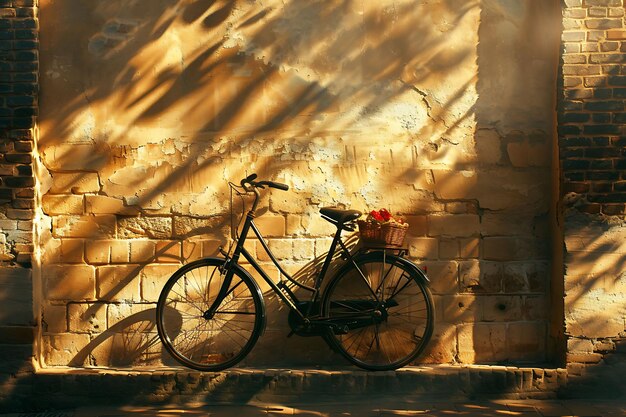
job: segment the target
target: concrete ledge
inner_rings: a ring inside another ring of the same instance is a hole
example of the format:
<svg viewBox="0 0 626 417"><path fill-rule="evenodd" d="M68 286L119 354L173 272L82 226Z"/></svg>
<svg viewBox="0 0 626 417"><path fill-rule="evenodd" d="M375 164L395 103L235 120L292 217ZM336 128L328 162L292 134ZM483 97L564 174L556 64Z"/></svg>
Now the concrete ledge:
<svg viewBox="0 0 626 417"><path fill-rule="evenodd" d="M80 406L123 404L146 405L167 403L172 404L247 404L257 402L274 402L283 404L315 402L354 402L369 398L390 396L404 401L425 398L443 398L457 400L470 400L478 398L538 399L555 398L559 389L567 384L567 371L563 369L525 368L498 366L438 366L409 367L387 372L369 372L357 370L285 369L234 369L217 373L194 372L184 368L118 370L62 368L44 369L30 376L3 381L5 388L0 396L0 411L44 409L70 408ZM31 399L38 398L35 405Z"/></svg>

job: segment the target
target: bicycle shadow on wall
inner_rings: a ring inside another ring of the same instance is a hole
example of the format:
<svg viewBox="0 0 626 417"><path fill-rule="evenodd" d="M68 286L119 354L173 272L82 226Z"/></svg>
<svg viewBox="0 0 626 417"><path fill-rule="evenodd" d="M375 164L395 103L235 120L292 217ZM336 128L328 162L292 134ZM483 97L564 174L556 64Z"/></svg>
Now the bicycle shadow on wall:
<svg viewBox="0 0 626 417"><path fill-rule="evenodd" d="M110 326L102 333L98 334L71 359L69 365L79 367L85 366L130 368L135 366L144 367L168 362L161 358L159 346L160 342L156 331L155 314L155 308L148 308L140 312L128 315L124 314L122 319ZM121 305L117 307L123 310L125 306Z"/></svg>

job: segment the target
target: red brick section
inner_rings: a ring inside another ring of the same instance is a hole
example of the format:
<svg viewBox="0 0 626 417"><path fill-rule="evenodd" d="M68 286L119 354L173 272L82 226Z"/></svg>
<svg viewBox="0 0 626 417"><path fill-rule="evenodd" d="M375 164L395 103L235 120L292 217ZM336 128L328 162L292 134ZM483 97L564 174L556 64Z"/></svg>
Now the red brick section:
<svg viewBox="0 0 626 417"><path fill-rule="evenodd" d="M563 179L563 192L567 197L565 202L577 207L581 211L592 214L621 215L626 213L626 31L623 0L564 0L563 13L562 88L560 92L559 125L560 156Z"/></svg>
<svg viewBox="0 0 626 417"><path fill-rule="evenodd" d="M32 233L32 223L34 203L34 181L32 165L33 130L37 113L38 69L38 23L35 13L37 0L0 0L0 243L0 263L29 267L33 250Z"/></svg>
<svg viewBox="0 0 626 417"><path fill-rule="evenodd" d="M17 359L32 356L32 343L34 339L35 321L32 308L33 296L31 261L33 250L33 228L35 185L32 162L33 154L35 122L37 115L38 69L38 41L37 0L0 0L0 289L0 306L4 307L5 314L0 316L0 353L4 357L15 354ZM0 363L0 380L7 372L11 375L27 368L28 361L17 360Z"/></svg>

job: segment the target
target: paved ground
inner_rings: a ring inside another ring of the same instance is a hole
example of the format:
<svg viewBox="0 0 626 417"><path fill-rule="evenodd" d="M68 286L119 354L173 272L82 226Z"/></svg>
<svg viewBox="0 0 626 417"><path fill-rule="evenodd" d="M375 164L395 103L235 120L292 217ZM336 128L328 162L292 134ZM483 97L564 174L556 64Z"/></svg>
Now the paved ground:
<svg viewBox="0 0 626 417"><path fill-rule="evenodd" d="M361 417L380 416L400 416L447 417L462 416L505 417L509 416L530 417L563 417L567 416L590 417L609 417L626 416L626 399L606 401L596 400L499 400L470 402L442 401L433 402L421 401L417 403L393 403L390 399L376 403L370 403L366 400L357 404L311 404L286 407L276 404L222 405L209 405L197 404L184 407L176 406L150 407L132 407L128 406L104 408L83 407L72 410L58 410L35 413L0 414L4 417L117 417L125 416L136 417L171 417L184 415L195 416L256 417L286 416L290 415L326 417L355 416Z"/></svg>

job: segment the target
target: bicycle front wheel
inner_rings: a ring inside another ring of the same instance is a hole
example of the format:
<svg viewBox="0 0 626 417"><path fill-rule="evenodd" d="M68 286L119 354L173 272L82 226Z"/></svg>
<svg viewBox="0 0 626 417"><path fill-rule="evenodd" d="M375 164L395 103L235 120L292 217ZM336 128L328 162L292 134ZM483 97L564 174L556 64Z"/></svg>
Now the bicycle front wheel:
<svg viewBox="0 0 626 417"><path fill-rule="evenodd" d="M426 346L433 332L434 320L434 306L425 276L415 267L402 258L380 252L373 252L357 258L354 265L349 264L338 273L328 285L323 298L323 315L336 325L326 335L327 341L352 363L362 368L375 371L396 369L406 365L417 358Z"/></svg>
<svg viewBox="0 0 626 417"><path fill-rule="evenodd" d="M191 263L182 267L172 275L165 285L159 297L157 308L157 325L159 337L167 351L179 362L188 367L202 371L219 371L235 365L249 353L261 333L264 319L264 306L258 286L250 277L240 270L235 271L226 296L213 315L207 314L225 281L224 259L206 258Z"/></svg>

